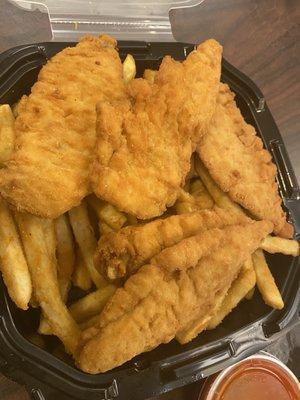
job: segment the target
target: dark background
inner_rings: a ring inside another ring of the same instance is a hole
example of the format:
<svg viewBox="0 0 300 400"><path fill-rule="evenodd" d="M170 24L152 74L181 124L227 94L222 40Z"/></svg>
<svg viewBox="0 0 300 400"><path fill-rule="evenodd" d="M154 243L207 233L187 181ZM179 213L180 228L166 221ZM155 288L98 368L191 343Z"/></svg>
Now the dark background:
<svg viewBox="0 0 300 400"><path fill-rule="evenodd" d="M206 0L203 4L192 10L175 11L171 16L174 37L178 40L196 43L213 36L223 44L225 58L252 79L262 90L283 138L285 143L298 179L300 175L300 49L300 2L296 0ZM25 12L18 9L6 0L0 0L0 52L16 45L49 40L51 36L47 15L36 12ZM300 345L300 330L299 326L272 348L272 352L285 361L290 360L295 367L294 372L298 373L295 366L300 365L299 349ZM0 375L0 400L28 400L28 396L21 387ZM198 383L188 387L160 397L165 400L196 400L199 387Z"/></svg>

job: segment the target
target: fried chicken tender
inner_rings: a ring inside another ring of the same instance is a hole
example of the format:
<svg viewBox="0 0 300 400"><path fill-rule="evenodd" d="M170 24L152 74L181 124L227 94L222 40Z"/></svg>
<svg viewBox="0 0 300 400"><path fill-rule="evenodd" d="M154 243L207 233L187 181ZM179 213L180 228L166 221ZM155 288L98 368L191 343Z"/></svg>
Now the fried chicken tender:
<svg viewBox="0 0 300 400"><path fill-rule="evenodd" d="M108 100L99 103L97 109L97 142L96 155L91 171L91 180L93 189L96 195L124 211L141 219L149 219L160 215L175 202L180 188L183 184L190 167L191 156L200 138L206 133L215 109L220 77L222 48L215 40L208 40L200 45L182 63L166 56L155 76L153 83L145 79L135 79L128 84L126 97L118 101Z"/></svg>
<svg viewBox="0 0 300 400"><path fill-rule="evenodd" d="M44 217L55 218L77 205L89 191L89 168L96 138L96 103L103 98L117 98L123 95L124 87L121 62L116 48L116 40L104 35L99 37L85 37L74 47L64 49L47 62L40 72L37 82L33 85L30 96L23 98L17 108L17 118L15 124L16 137L15 150L5 168L0 170L0 191L2 196L19 210L25 211Z"/></svg>
<svg viewBox="0 0 300 400"><path fill-rule="evenodd" d="M126 282L124 288L118 289L103 311L99 319L100 324L83 332L76 356L77 365L84 371L93 374L106 371L118 366L145 351L149 351L162 343L167 343L182 332L196 318L202 320L207 316L211 316L215 310L215 299L223 299L247 258L258 247L260 243L273 229L273 225L268 221L250 221L243 224L210 229L198 235L183 240L179 243L165 250L165 255L161 253L152 263L144 266ZM194 255L190 257L189 249L194 249ZM172 253L172 263L168 265ZM193 335L198 334L197 329Z"/></svg>
<svg viewBox="0 0 300 400"><path fill-rule="evenodd" d="M123 228L117 232L107 233L100 238L94 259L96 268L105 276L112 280L130 275L136 271L139 267L149 262L151 258L157 254L166 247L170 247L179 242L183 239L196 234L213 227L222 227L232 223L240 223L248 221L247 217L237 215L227 210L223 210L215 207L213 210L203 210L191 213L171 216L163 219L158 219L141 226L130 226Z"/></svg>
<svg viewBox="0 0 300 400"><path fill-rule="evenodd" d="M222 190L228 193L232 200L238 203L246 209L255 217L262 220L266 219L271 221L274 225L274 231L278 236L291 237L293 232L292 226L286 222L286 217L281 205L282 201L278 193L278 187L275 180L276 168L268 151L263 148L263 144L252 126L246 123L234 100L234 95L226 84L221 84L215 113L207 134L201 139L197 150L200 157L212 177Z"/></svg>

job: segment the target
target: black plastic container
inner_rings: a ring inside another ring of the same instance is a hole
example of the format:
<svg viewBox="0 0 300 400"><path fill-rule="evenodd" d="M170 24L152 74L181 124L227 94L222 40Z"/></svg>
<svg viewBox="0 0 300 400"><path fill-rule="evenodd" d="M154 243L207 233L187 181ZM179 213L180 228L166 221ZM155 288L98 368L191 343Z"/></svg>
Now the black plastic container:
<svg viewBox="0 0 300 400"><path fill-rule="evenodd" d="M75 368L71 359L60 359L30 342L26 337L36 331L39 314L34 310L25 313L18 310L10 300L1 281L0 285L0 370L8 377L24 385L34 400L106 399L141 400L176 388L210 375L262 349L299 321L299 309L300 291L299 287L300 269L299 259L279 255L267 257L273 274L280 289L285 303L284 309L280 311L273 310L265 305L257 292L251 301L243 301L224 321L217 329L203 333L190 343L183 346L174 341L137 357L124 365L110 372L93 376L84 373ZM246 120L254 126L273 156L278 168L278 180L281 194L290 217L294 224L296 236L300 234L300 194L297 182L280 135L261 92L247 77L223 59L222 80L228 83L237 96L237 102ZM14 103L24 94L29 93L40 69L50 57L65 47L75 43L58 43L50 42L16 47L0 55L0 103ZM119 46L121 56L131 53L137 61L138 76L147 68L157 68L163 56L169 54L176 59L182 60L195 46L178 43L159 43L125 42L120 41ZM49 350L53 340L49 338Z"/></svg>

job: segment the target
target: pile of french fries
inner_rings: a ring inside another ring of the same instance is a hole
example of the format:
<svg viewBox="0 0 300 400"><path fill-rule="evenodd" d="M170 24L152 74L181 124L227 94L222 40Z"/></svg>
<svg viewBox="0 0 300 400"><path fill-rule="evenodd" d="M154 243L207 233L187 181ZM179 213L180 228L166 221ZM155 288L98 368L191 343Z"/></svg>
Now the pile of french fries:
<svg viewBox="0 0 300 400"><path fill-rule="evenodd" d="M41 317L38 333L45 335L56 335L62 342L67 352L73 355L82 330L92 326L97 322L99 314L117 288L116 284L109 283L103 278L95 267L93 258L99 236L108 232L117 231L127 225L135 225L139 223L136 218L121 212L111 205L91 194L81 204L55 220L44 219L27 213L21 213L9 207L5 200L0 199L0 269L10 297L19 308L26 310L30 307L41 307ZM284 305L283 301L266 261L263 251L296 256L300 253L297 241L268 236L261 244L260 248L247 260L223 301L210 320L197 321L196 325L185 332L183 338L176 338L183 343L193 336L193 331L203 325L210 329L214 329L235 306L244 298L251 299L256 285L266 304L276 309L281 309ZM244 210L219 189L199 159L195 157L184 188L171 211L178 214L212 208L214 205L243 214ZM1 105L0 110L0 165L8 160L14 146L14 119L17 112L17 107L12 111L9 105ZM136 71L135 60L128 54L123 65L124 82L128 82L135 77ZM71 303L69 293L72 287L79 287L85 294L78 301ZM156 71L145 70L146 79L152 82ZM35 338L36 342L41 345L39 339Z"/></svg>

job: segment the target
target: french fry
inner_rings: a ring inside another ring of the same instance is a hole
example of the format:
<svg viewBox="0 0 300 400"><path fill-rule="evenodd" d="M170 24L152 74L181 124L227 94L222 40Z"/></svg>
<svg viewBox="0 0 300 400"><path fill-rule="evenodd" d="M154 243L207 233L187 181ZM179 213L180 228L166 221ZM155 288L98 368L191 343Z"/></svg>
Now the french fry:
<svg viewBox="0 0 300 400"><path fill-rule="evenodd" d="M40 218L26 213L16 213L15 215L21 236L33 284L35 296L42 310L44 315L51 327L52 332L61 339L67 351L74 355L79 340L80 330L61 298L57 278L54 272L51 259L49 255L45 239L44 229L44 225Z"/></svg>
<svg viewBox="0 0 300 400"><path fill-rule="evenodd" d="M15 119L12 110L8 104L3 104L5 105L0 105L0 163L3 163L9 159L14 147L15 136L14 123Z"/></svg>
<svg viewBox="0 0 300 400"><path fill-rule="evenodd" d="M204 190L200 192L200 189L196 194L196 191L192 194L185 191L186 190L181 190L181 191L175 204L175 209L177 214L181 214L193 212L198 211L204 209L208 209L213 208L214 202L209 193L208 193L204 187ZM195 189L194 183L190 183L190 187Z"/></svg>
<svg viewBox="0 0 300 400"><path fill-rule="evenodd" d="M195 196L196 197L200 195L202 195L203 192L209 195L209 194L205 186L202 181L198 178L192 181L190 185L190 191L191 195Z"/></svg>
<svg viewBox="0 0 300 400"><path fill-rule="evenodd" d="M42 218L41 217L40 222L43 228L45 239L46 244L49 256L52 262L52 265L54 273L57 277L57 269L56 248L56 241L57 243L54 224L54 221L50 219Z"/></svg>
<svg viewBox="0 0 300 400"><path fill-rule="evenodd" d="M125 215L121 212L117 210L114 206L104 201L99 199L93 194L88 196L87 200L89 204L94 210L98 216L99 220L103 222L114 230L118 230L122 228L122 226L126 223L127 219Z"/></svg>
<svg viewBox="0 0 300 400"><path fill-rule="evenodd" d="M132 55L128 54L127 55L123 63L123 80L127 83L134 79L136 74L136 64L134 59Z"/></svg>
<svg viewBox="0 0 300 400"><path fill-rule="evenodd" d="M253 297L255 291L255 287L254 287L246 294L245 298L248 300L251 300Z"/></svg>
<svg viewBox="0 0 300 400"><path fill-rule="evenodd" d="M56 260L56 245L57 243L55 229L54 225L54 221L50 219L41 218L41 223L43 227L45 238L46 244L48 251L50 257L54 260Z"/></svg>
<svg viewBox="0 0 300 400"><path fill-rule="evenodd" d="M86 320L79 324L81 330L83 331L89 328L98 324L99 320L99 315L94 315L94 316L87 320Z"/></svg>
<svg viewBox="0 0 300 400"><path fill-rule="evenodd" d="M78 287L83 290L87 291L88 290L92 287L92 281L86 266L84 262L83 258L79 249L77 249L76 254L76 258L74 270L72 277L72 282L74 286Z"/></svg>
<svg viewBox="0 0 300 400"><path fill-rule="evenodd" d="M69 308L69 312L76 322L80 324L85 322L93 317L98 316L111 296L113 295L116 289L116 286L108 284L105 288L99 289L87 295L71 305ZM45 319L42 319L38 331L40 334L47 335L52 335L51 329L49 325Z"/></svg>
<svg viewBox="0 0 300 400"><path fill-rule="evenodd" d="M73 272L75 259L74 247L72 231L67 217L64 213L54 221L50 221L53 223L46 229L49 238L50 248L53 253L53 246L57 241L57 261L54 253L56 267L57 265L57 275L59 288L62 300L66 303L68 294L71 284L71 277ZM40 334L48 335L51 334L51 329L48 322L42 317L38 330ZM44 233L45 231L45 225L44 227ZM49 250L49 243L48 248Z"/></svg>
<svg viewBox="0 0 300 400"><path fill-rule="evenodd" d="M117 289L115 285L110 284L105 287L97 290L87 295L71 305L69 308L70 313L76 322L80 323L100 313L109 299L114 293Z"/></svg>
<svg viewBox="0 0 300 400"><path fill-rule="evenodd" d="M50 325L46 318L45 318L43 314L40 319L40 321L38 329L38 334L43 335L53 335L53 333Z"/></svg>
<svg viewBox="0 0 300 400"><path fill-rule="evenodd" d="M61 296L64 302L66 302L68 294L71 284L71 278L74 270L75 260L75 249L72 231L67 215L63 214L54 221L55 230L57 241L58 280Z"/></svg>
<svg viewBox="0 0 300 400"><path fill-rule="evenodd" d="M114 231L109 225L104 222L100 220L99 221L99 225L98 223L99 231L100 235L102 235L107 233L114 232Z"/></svg>
<svg viewBox="0 0 300 400"><path fill-rule="evenodd" d="M290 255L296 257L299 255L299 244L296 240L292 240L286 239L280 237L268 236L262 242L260 247L267 252L273 254L277 253L281 253L286 255Z"/></svg>
<svg viewBox="0 0 300 400"><path fill-rule="evenodd" d="M227 194L222 191L216 184L211 177L201 161L200 161L199 157L195 157L195 169L197 173L206 187L210 195L213 199L218 207L225 209L234 211L239 214L245 214L241 207L237 204L232 201Z"/></svg>
<svg viewBox="0 0 300 400"><path fill-rule="evenodd" d="M258 249L253 253L252 257L255 271L256 275L257 285L260 292L266 304L276 309L281 309L284 307L284 303L282 299L281 295L277 287L274 279L270 271L266 261L262 250Z"/></svg>
<svg viewBox="0 0 300 400"><path fill-rule="evenodd" d="M243 266L236 280L232 284L220 307L210 320L207 326L208 329L213 329L221 323L226 316L230 313L255 285L256 281L256 278L251 257L247 261Z"/></svg>
<svg viewBox="0 0 300 400"><path fill-rule="evenodd" d="M26 259L23 251L21 242L10 210L5 200L0 198L0 269L9 294L11 298L19 308L26 310L32 294L32 286L31 279Z"/></svg>
<svg viewBox="0 0 300 400"><path fill-rule="evenodd" d="M156 70L146 69L145 70L143 76L143 78L147 80L149 83L153 84L154 82L157 71Z"/></svg>
<svg viewBox="0 0 300 400"><path fill-rule="evenodd" d="M183 190L181 190L176 202L174 206L175 206L176 214L183 214L193 212L198 210L195 199L191 194Z"/></svg>
<svg viewBox="0 0 300 400"><path fill-rule="evenodd" d="M40 221L43 228L45 240L49 256L51 260L54 274L57 278L57 267L56 248L57 242L55 230L54 221L50 219L41 218ZM51 331L51 329L47 321L43 315L41 317L40 326L38 330L39 333L43 333L43 331ZM35 298L32 298L33 305L37 303ZM41 326L42 324L42 328L40 328Z"/></svg>
<svg viewBox="0 0 300 400"><path fill-rule="evenodd" d="M84 200L79 206L75 207L69 211L69 215L71 224L76 241L79 247L85 264L89 272L91 278L95 285L99 288L106 286L107 284L106 280L104 279L96 269L94 263L94 254L96 249L97 243L91 224L90 224L86 205Z"/></svg>
<svg viewBox="0 0 300 400"><path fill-rule="evenodd" d="M208 209L213 207L214 203L214 201L203 183L200 179L197 179L190 183L190 192L195 199L196 203L200 210L201 209Z"/></svg>

